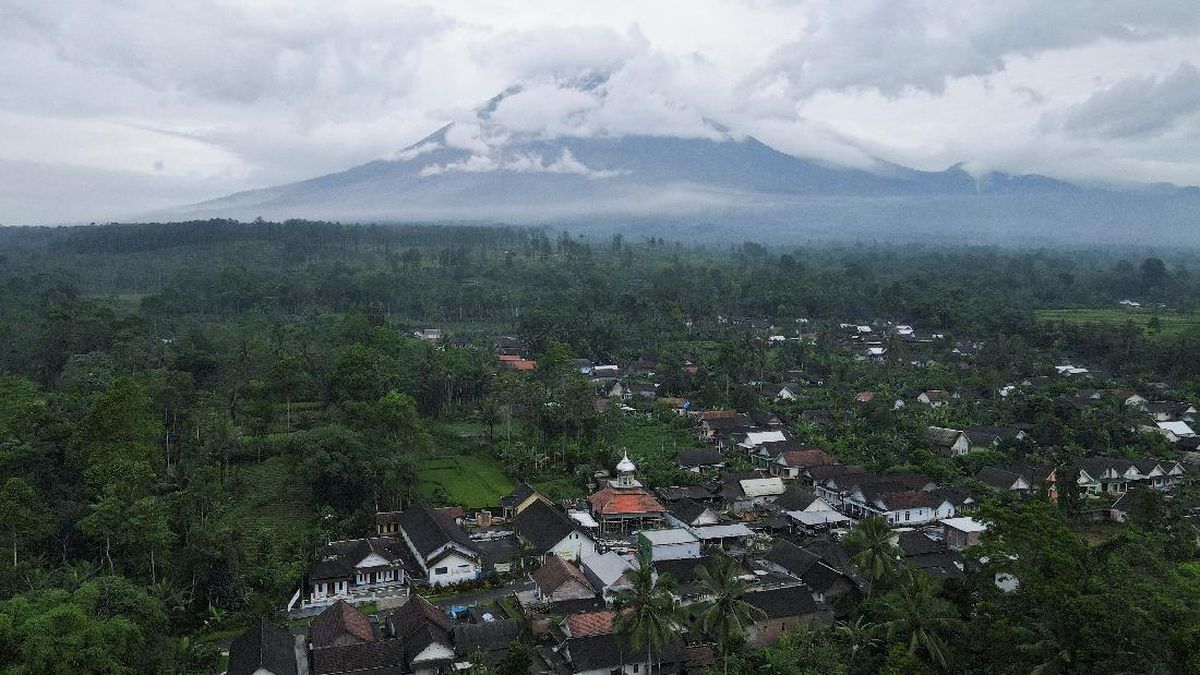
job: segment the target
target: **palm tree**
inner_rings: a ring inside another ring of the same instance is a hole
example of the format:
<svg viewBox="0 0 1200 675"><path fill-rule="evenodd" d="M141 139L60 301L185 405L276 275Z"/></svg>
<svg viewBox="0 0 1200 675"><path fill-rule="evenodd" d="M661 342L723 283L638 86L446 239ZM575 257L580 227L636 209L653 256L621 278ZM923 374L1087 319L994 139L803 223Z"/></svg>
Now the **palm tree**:
<svg viewBox="0 0 1200 675"><path fill-rule="evenodd" d="M881 614L887 620L880 624L889 640L908 641L908 653L913 656L921 648L933 663L943 669L947 668L949 657L949 648L942 636L954 630L958 620L954 605L936 596L928 576L921 573L913 573L905 584L881 600Z"/></svg>
<svg viewBox="0 0 1200 675"><path fill-rule="evenodd" d="M648 671L653 668L653 651L661 647L674 636L677 623L678 607L674 593L675 583L669 575L656 575L648 551L639 556L639 567L629 574L629 588L618 593L614 600L614 605L618 610L615 627L619 636L635 650L646 648Z"/></svg>
<svg viewBox="0 0 1200 675"><path fill-rule="evenodd" d="M738 564L730 557L718 554L708 565L700 567L696 574L703 595L709 598L701 604L697 624L704 633L713 636L717 639L723 661L723 670L727 670L728 658L733 646L739 641L744 640L750 626L767 616L764 611L742 599L748 585L738 575Z"/></svg>
<svg viewBox="0 0 1200 675"><path fill-rule="evenodd" d="M839 621L833 629L847 642L851 660L852 664L860 653L873 647L878 641L877 633L878 627L867 622L865 618L860 616L853 621Z"/></svg>
<svg viewBox="0 0 1200 675"><path fill-rule="evenodd" d="M865 575L871 583L868 589L869 596L875 588L882 580L892 577L896 570L896 561L899 551L893 540L893 534L886 521L878 516L861 520L847 538L847 545L853 550L857 551L849 561L851 565Z"/></svg>

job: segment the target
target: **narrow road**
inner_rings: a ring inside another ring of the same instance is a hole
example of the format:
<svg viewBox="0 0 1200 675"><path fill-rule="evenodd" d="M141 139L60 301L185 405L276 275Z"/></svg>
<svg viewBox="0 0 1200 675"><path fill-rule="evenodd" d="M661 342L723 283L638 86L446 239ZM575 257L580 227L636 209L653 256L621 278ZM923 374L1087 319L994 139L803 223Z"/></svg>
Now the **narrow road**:
<svg viewBox="0 0 1200 675"><path fill-rule="evenodd" d="M535 586L529 579L521 582L507 585L499 588L468 592L433 601L434 605L446 610L454 605L460 605L471 606L499 599L516 592L532 590Z"/></svg>

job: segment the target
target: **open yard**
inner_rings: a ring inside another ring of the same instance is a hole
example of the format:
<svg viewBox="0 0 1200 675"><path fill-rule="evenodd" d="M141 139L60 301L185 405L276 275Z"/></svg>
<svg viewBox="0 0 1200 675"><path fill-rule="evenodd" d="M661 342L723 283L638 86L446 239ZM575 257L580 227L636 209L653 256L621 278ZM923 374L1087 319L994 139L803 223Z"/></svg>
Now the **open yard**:
<svg viewBox="0 0 1200 675"><path fill-rule="evenodd" d="M440 487L448 501L469 508L476 508L496 505L500 498L512 491L514 485L505 475L500 464L495 459L478 455L453 455L422 460L416 464L416 473L418 481L417 492L422 498L432 499Z"/></svg>
<svg viewBox="0 0 1200 675"><path fill-rule="evenodd" d="M1034 310L1035 318L1042 322L1061 322L1082 325L1117 326L1130 322L1143 327L1149 326L1153 320L1157 319L1160 329L1165 332L1179 332L1200 328L1200 313L1181 313L1157 312L1152 310L1127 308L1076 309L1050 309Z"/></svg>

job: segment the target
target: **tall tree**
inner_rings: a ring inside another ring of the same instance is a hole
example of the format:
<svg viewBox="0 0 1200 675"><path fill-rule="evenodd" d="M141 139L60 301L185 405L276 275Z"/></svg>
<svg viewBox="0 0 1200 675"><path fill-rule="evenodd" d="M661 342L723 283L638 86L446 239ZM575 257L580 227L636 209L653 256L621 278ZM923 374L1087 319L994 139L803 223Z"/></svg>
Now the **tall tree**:
<svg viewBox="0 0 1200 675"><path fill-rule="evenodd" d="M23 479L14 477L7 480L0 488L0 532L4 532L11 538L12 554L12 563L14 567L18 564L18 549L22 546L29 546L47 537L53 529L53 518L52 514L35 488Z"/></svg>
<svg viewBox="0 0 1200 675"><path fill-rule="evenodd" d="M614 604L620 614L614 624L618 634L634 650L645 649L647 657L647 670L653 669L653 653L676 635L678 609L674 593L674 580L668 575L657 575L649 553L644 551L639 557L639 567L630 573L630 588L617 594Z"/></svg>
<svg viewBox="0 0 1200 675"><path fill-rule="evenodd" d="M766 618L765 612L744 600L743 596L748 587L747 583L739 578L737 562L725 555L716 555L711 562L697 569L697 577L703 596L708 598L701 606L696 625L706 634L716 638L722 658L723 668L727 673L729 657L735 646L743 643L750 628L756 621Z"/></svg>
<svg viewBox="0 0 1200 675"><path fill-rule="evenodd" d="M930 577L921 572L912 572L905 583L882 598L880 602L880 612L883 619L880 625L889 640L907 643L907 654L915 655L922 650L932 664L944 670L948 668L952 656L946 638L952 634L958 623L958 617L952 604L936 595Z"/></svg>
<svg viewBox="0 0 1200 675"><path fill-rule="evenodd" d="M884 519L879 517L861 519L847 538L847 545L851 550L856 551L850 560L852 566L867 576L871 584L867 594L872 594L877 586L894 575L897 568L898 549L893 540L894 534Z"/></svg>

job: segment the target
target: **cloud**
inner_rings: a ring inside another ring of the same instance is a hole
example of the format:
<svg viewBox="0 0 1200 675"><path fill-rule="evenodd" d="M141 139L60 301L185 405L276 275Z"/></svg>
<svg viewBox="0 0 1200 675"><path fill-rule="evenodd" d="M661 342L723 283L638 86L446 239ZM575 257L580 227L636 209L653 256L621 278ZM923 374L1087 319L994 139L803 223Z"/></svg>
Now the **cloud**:
<svg viewBox="0 0 1200 675"><path fill-rule="evenodd" d="M463 160L441 164L428 165L419 172L421 176L433 176L450 173L482 173L498 171L507 171L521 173L543 173L579 175L595 179L611 178L629 173L623 170L599 170L588 167L576 159L568 148L563 148L559 156L549 163L541 154L524 152L486 156L474 154Z"/></svg>
<svg viewBox="0 0 1200 675"><path fill-rule="evenodd" d="M1200 71L1191 62L1184 62L1168 76L1130 77L1091 95L1084 101L1046 118L1047 126L1059 128L1073 135L1112 139L1143 136L1173 131L1180 122L1192 121L1192 133L1196 131L1195 123L1200 112Z"/></svg>
<svg viewBox="0 0 1200 675"><path fill-rule="evenodd" d="M453 121L444 143L480 158L474 166L517 164L568 169L561 156L518 158L506 150L514 141L637 134L712 138L755 136L781 150L836 164L870 167L886 161L936 170L962 161L981 170L1042 171L1066 178L1200 183L1200 142L1191 115L1194 69L1163 73L1163 64L1200 63L1200 3L1165 0L984 1L896 0L681 0L554 3L398 0L253 0L165 3L149 0L32 2L0 2L0 161L40 163L47 177L68 169L115 172L111 185L161 181L164 193L175 194L183 177L220 193L298 180L381 158L416 158L435 149L412 144ZM114 200L83 189L78 199L110 208ZM129 211L137 211L151 191L129 189ZM506 94L480 114L481 105L503 90ZM0 197L0 220L8 220L8 203Z"/></svg>

